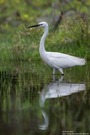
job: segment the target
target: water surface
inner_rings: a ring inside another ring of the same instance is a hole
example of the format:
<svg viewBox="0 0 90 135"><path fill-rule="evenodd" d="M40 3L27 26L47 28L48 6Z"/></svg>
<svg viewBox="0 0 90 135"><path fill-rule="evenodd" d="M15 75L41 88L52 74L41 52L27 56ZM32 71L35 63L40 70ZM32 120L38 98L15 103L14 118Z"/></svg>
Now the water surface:
<svg viewBox="0 0 90 135"><path fill-rule="evenodd" d="M90 70L89 72L90 67L90 63L89 61L85 67L74 68L65 70L65 76L63 77L59 74L55 76L52 76L51 71L48 75L44 73L40 74L36 73L24 69L21 73L18 67L16 64L16 70L12 71L13 70L5 70L0 72L0 135L64 135L72 133L82 133L89 134L90 132L90 83Z"/></svg>

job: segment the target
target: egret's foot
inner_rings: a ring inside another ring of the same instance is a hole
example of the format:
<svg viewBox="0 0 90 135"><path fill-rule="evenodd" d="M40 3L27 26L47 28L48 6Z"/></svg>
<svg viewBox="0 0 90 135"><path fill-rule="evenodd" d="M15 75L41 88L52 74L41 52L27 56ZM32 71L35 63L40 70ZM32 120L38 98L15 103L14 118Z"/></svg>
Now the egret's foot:
<svg viewBox="0 0 90 135"><path fill-rule="evenodd" d="M63 69L61 68L57 69L60 71L63 76L64 74Z"/></svg>

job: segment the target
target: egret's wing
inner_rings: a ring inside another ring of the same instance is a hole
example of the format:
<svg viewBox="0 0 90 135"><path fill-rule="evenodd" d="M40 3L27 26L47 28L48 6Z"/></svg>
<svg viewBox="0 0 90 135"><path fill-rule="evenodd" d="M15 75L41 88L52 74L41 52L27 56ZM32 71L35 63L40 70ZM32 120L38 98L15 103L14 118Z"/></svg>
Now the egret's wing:
<svg viewBox="0 0 90 135"><path fill-rule="evenodd" d="M53 66L54 67L58 68L61 67L63 68L70 67L77 65L84 65L85 63L85 59L80 58L65 54L54 52L47 52L48 57L49 61Z"/></svg>
<svg viewBox="0 0 90 135"><path fill-rule="evenodd" d="M53 67L58 68L65 68L70 67L76 65L74 64L70 61L71 60L64 58L66 57L49 57L49 62Z"/></svg>
<svg viewBox="0 0 90 135"><path fill-rule="evenodd" d="M67 54L55 52L47 52L47 54L49 57L62 58L69 58L82 60L84 58L77 57Z"/></svg>

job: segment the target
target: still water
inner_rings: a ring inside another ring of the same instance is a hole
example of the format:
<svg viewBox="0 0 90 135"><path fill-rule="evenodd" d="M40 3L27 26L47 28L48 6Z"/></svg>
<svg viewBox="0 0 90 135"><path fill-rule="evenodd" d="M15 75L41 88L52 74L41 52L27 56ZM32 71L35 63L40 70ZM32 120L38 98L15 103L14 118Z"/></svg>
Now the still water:
<svg viewBox="0 0 90 135"><path fill-rule="evenodd" d="M2 71L0 74L0 135L61 135L80 134L89 135L90 131L90 70L89 72L90 66L90 62L88 62L86 66L87 67L84 67L74 68L66 71L64 77L59 74L53 77L50 73L48 76L43 73L43 75L32 74L31 72L22 72Z"/></svg>

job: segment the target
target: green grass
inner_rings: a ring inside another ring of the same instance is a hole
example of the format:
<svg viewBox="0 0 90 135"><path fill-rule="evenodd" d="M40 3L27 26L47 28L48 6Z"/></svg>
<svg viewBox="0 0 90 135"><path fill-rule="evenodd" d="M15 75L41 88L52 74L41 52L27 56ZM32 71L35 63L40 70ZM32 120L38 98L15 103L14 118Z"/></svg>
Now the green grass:
<svg viewBox="0 0 90 135"><path fill-rule="evenodd" d="M22 25L22 26L17 29L16 30L15 28L13 32L9 30L9 33L8 33L1 35L0 36L1 37L0 40L1 45L0 46L0 60L3 61L12 61L10 60L19 61L32 61L36 62L37 60L40 61L39 50L39 45L40 39L43 33L43 30L41 29L35 29L29 30ZM64 21L59 27L57 31L53 32L54 31L49 31L49 34L47 38L45 43L45 47L47 51L54 51L61 52L69 54L78 56L79 57L84 57L87 59L89 59L90 58L89 51L89 36L85 29L83 34L81 31L83 29L79 28L76 27L80 27L79 26L71 24L71 22L70 22L67 24L66 25ZM65 24L66 26L64 26ZM66 27L66 29L64 28Z"/></svg>

